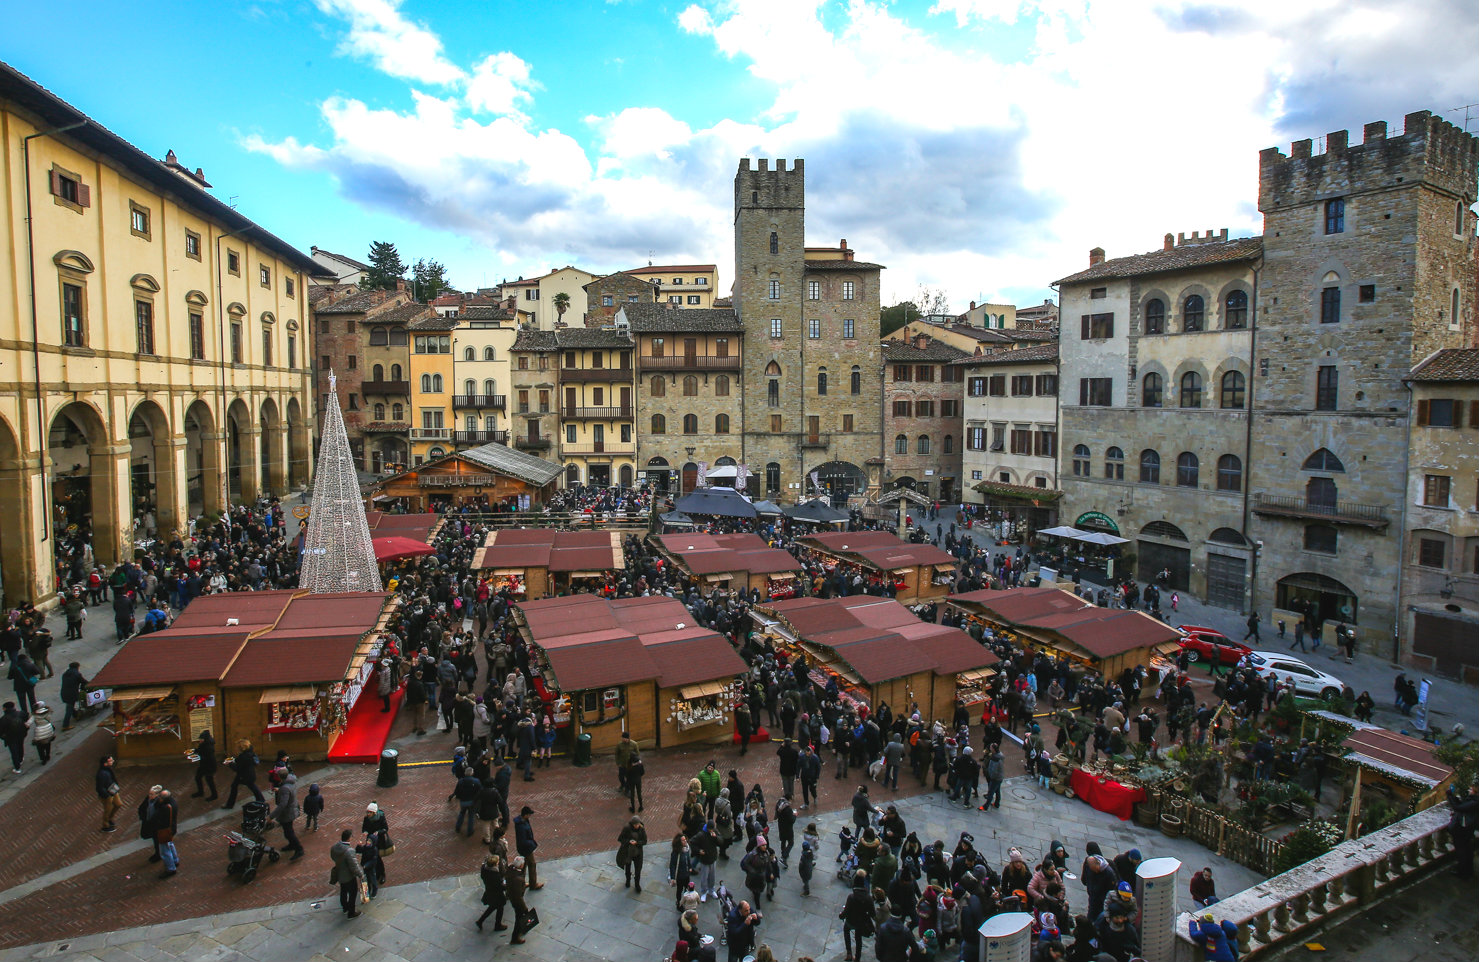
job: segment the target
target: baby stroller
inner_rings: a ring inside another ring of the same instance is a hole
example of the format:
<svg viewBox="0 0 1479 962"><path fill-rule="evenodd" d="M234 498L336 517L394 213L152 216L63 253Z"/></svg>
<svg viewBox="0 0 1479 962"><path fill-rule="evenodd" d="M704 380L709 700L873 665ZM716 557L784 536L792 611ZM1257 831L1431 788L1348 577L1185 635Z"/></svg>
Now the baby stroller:
<svg viewBox="0 0 1479 962"><path fill-rule="evenodd" d="M240 875L242 883L248 883L253 880L264 856L274 863L280 860L280 852L262 839L268 825L269 808L266 802L253 801L245 804L242 809L242 824L240 832L229 832L224 836L228 842L228 875Z"/></svg>
<svg viewBox="0 0 1479 962"><path fill-rule="evenodd" d="M856 838L848 827L844 826L839 832L839 839L840 849L837 858L839 865L837 872L838 879L851 884L859 863L858 857L853 849Z"/></svg>
<svg viewBox="0 0 1479 962"><path fill-rule="evenodd" d="M717 886L714 897L717 904L720 938L720 945L727 945L727 932L729 915L737 907L737 901L721 880Z"/></svg>

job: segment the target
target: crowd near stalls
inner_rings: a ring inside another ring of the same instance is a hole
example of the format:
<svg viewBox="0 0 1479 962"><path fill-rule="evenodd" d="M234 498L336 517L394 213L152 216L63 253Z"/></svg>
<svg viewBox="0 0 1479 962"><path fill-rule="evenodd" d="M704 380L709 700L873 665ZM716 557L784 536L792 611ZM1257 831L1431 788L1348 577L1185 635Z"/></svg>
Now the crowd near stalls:
<svg viewBox="0 0 1479 962"><path fill-rule="evenodd" d="M514 599L532 601L556 595L602 590L624 566L621 535L612 531L559 531L537 527L533 529L499 529L488 533L483 547L474 554L472 567L498 591L506 591Z"/></svg>
<svg viewBox="0 0 1479 962"><path fill-rule="evenodd" d="M93 677L92 684L112 691L113 715L106 727L116 736L115 754L122 760L172 759L197 745L206 731L227 747L241 740L274 747L300 758L325 758L349 726L350 716L373 673L393 605L384 592L314 595L295 589L209 596L195 601L166 630L135 636Z"/></svg>
<svg viewBox="0 0 1479 962"><path fill-rule="evenodd" d="M754 592L764 599L794 598L800 591L801 565L793 555L782 549L772 547L757 534L745 533L711 535L701 533L656 535L651 541L652 547L685 579L684 586L707 590L720 588L748 593Z"/></svg>
<svg viewBox="0 0 1479 962"><path fill-rule="evenodd" d="M627 733L638 745L665 747L696 741L729 740L732 730L733 682L746 668L726 637L693 623L693 616L679 601L665 597L607 599L588 593L515 604L514 622L529 653L534 692L545 705L552 705L559 747L570 747L574 739L587 734L595 751L614 751Z"/></svg>
<svg viewBox="0 0 1479 962"><path fill-rule="evenodd" d="M922 622L898 601L862 595L842 598L799 598L755 605L750 612L758 630L776 651L785 653L791 663L804 667L807 679L850 710L875 711L882 705L922 712L926 718L950 717L961 696L962 677L969 684L984 677L980 674L998 661L997 656L957 628Z"/></svg>
<svg viewBox="0 0 1479 962"><path fill-rule="evenodd" d="M828 531L798 536L797 545L830 572L838 572L851 579L857 587L886 589L888 594L904 604L918 604L941 600L948 595L955 581L956 558L934 545L903 542L887 531ZM798 552L798 556L806 559L808 555Z"/></svg>

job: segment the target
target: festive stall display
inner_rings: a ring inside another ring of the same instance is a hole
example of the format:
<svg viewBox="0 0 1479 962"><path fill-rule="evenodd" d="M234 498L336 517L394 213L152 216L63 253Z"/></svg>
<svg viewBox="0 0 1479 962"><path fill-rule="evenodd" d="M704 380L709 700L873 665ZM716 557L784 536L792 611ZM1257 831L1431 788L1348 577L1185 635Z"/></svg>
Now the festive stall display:
<svg viewBox="0 0 1479 962"><path fill-rule="evenodd" d="M803 571L799 563L788 551L772 547L757 535L748 533L724 534L678 533L652 536L649 541L666 564L688 579L689 583L705 590L715 587L723 587L738 591L757 592L765 599L789 598L797 594L797 580Z"/></svg>
<svg viewBox="0 0 1479 962"><path fill-rule="evenodd" d="M114 693L112 723L105 727L118 737L156 735L171 735L178 738L181 730L181 720L179 712L180 696L173 687L155 687Z"/></svg>
<svg viewBox="0 0 1479 962"><path fill-rule="evenodd" d="M624 566L620 532L611 530L591 531L561 531L539 528L535 529L502 529L489 532L486 542L474 555L472 567L490 577L495 589L506 587L521 600L531 601L563 593L601 590L614 572Z"/></svg>
<svg viewBox="0 0 1479 962"><path fill-rule="evenodd" d="M831 531L797 537L796 544L801 548L813 553L831 574L839 570L849 578L859 578L868 585L891 584L896 601L907 605L945 599L954 581L957 560L947 552L931 544L917 544L905 541L886 531Z"/></svg>

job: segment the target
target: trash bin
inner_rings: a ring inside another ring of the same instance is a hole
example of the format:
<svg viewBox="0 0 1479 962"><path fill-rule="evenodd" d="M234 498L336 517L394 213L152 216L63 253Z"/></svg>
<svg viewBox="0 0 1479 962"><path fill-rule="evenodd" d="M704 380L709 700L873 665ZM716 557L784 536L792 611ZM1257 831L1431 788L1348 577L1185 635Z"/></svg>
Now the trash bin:
<svg viewBox="0 0 1479 962"><path fill-rule="evenodd" d="M574 755L574 765L578 767L589 767L592 763L591 734L582 732L575 740Z"/></svg>
<svg viewBox="0 0 1479 962"><path fill-rule="evenodd" d="M398 751L394 749L386 749L381 752L377 781L378 787L385 788L396 786L398 782Z"/></svg>

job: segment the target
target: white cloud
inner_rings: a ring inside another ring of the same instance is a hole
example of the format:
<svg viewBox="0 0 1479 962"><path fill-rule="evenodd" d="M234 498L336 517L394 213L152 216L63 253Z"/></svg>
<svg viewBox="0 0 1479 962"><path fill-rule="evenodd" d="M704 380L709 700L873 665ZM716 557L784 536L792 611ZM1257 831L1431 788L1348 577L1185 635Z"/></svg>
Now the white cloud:
<svg viewBox="0 0 1479 962"><path fill-rule="evenodd" d="M1479 27L1459 0L1410 0L1398 18L1379 0L1248 0L1236 6L1168 0L937 0L931 16L907 20L882 0L723 0L684 7L674 28L700 38L773 92L760 116L699 127L653 103L586 118L587 142L534 124L537 65L503 51L464 69L448 61L435 34L404 19L394 0L315 0L350 23L345 47L392 75L449 88L444 98L416 93L407 111L336 97L322 106L332 143L246 141L284 164L329 171L354 202L478 240L498 263L528 263L530 270L574 260L598 270L640 263L648 255L730 263L731 183L739 156L806 157L809 239L824 244L845 236L861 256L888 264L884 292L908 296L920 281L945 288L958 308L970 299L1037 298L1051 280L1080 268L1094 245L1116 256L1157 248L1162 233L1228 226L1236 233L1256 233L1256 153L1260 148L1418 109L1473 100L1472 50L1479 47Z"/></svg>

